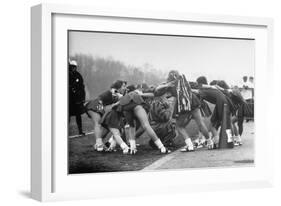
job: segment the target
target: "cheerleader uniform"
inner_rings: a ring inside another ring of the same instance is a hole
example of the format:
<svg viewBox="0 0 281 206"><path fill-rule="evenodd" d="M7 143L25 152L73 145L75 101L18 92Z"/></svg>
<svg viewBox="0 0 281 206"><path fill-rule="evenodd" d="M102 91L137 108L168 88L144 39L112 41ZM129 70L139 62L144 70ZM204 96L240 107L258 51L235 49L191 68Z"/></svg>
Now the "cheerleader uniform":
<svg viewBox="0 0 281 206"><path fill-rule="evenodd" d="M172 86L174 87L167 87L156 90L154 94L156 95L154 96L161 96L167 92L170 92L174 98L169 98L171 99L170 104L171 107L174 108L173 115L173 117L177 119L179 125L183 127L187 125L190 121L192 118L192 111L201 107L201 102L197 96L192 92L190 92L191 96L190 101L190 111L178 111L178 106L176 86Z"/></svg>
<svg viewBox="0 0 281 206"><path fill-rule="evenodd" d="M227 96L223 94L223 92L217 89L211 88L200 88L199 91L199 95L205 100L215 105L215 107L211 117L211 122L214 127L218 129L218 128L221 124L222 118L223 118L223 114L224 104L227 104L231 113L233 112L232 102L231 101Z"/></svg>
<svg viewBox="0 0 281 206"><path fill-rule="evenodd" d="M139 121L138 120L135 115L134 112L134 108L139 105L140 105L145 108L146 106L146 104L144 100L141 95L140 95L136 92L132 91L120 99L119 106L117 107L117 111L122 113L124 116L127 124L131 126L129 127L135 127L136 125L135 120Z"/></svg>
<svg viewBox="0 0 281 206"><path fill-rule="evenodd" d="M145 102L141 96L137 93L133 91L120 98L119 103L119 104L113 107L111 111L105 114L101 120L101 125L106 128L111 128L120 129L126 124L130 125L130 127L135 127L136 125L135 120L138 120L137 119L134 114L134 108L139 105L145 106Z"/></svg>
<svg viewBox="0 0 281 206"><path fill-rule="evenodd" d="M89 101L86 105L86 108L88 112L89 110L97 113L101 115L99 116L103 116L105 113L104 107L115 103L118 101L117 95L116 97L110 90L107 91L99 95L97 99Z"/></svg>

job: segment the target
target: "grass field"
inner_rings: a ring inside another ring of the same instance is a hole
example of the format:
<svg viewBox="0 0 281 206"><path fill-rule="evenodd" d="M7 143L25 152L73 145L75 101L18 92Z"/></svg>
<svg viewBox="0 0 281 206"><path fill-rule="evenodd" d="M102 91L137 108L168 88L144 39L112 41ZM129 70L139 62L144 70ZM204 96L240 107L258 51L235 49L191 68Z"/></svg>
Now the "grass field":
<svg viewBox="0 0 281 206"><path fill-rule="evenodd" d="M136 140L139 145L137 155L123 155L120 150L116 152L110 153L103 152L101 153L94 151L92 146L94 143L94 138L93 134L90 134L82 137L69 138L69 174L86 173L105 172L128 171L133 171L140 170L146 167L157 160L164 156L157 150L152 149L148 144L149 139L147 136L143 136ZM197 126L194 121L191 121L187 128L187 130L191 137L195 138L198 134L198 130ZM83 126L83 130L87 133L93 130L90 120L86 115L82 115ZM74 117L70 120L69 133L70 136L77 135L78 132ZM180 147L184 146L184 140L180 137L175 138L175 146L170 150L174 151Z"/></svg>

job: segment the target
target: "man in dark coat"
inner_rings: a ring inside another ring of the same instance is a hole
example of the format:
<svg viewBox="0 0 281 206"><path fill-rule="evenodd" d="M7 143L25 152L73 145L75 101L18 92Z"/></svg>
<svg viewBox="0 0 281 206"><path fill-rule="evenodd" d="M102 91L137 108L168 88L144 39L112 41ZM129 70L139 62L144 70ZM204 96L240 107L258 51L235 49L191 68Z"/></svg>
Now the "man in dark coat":
<svg viewBox="0 0 281 206"><path fill-rule="evenodd" d="M82 129L82 125L81 114L85 113L85 109L84 105L85 99L85 92L83 79L81 75L77 70L77 62L73 60L69 62L69 122L71 116L75 116L76 118L76 122L78 127L79 135L85 135L85 134Z"/></svg>

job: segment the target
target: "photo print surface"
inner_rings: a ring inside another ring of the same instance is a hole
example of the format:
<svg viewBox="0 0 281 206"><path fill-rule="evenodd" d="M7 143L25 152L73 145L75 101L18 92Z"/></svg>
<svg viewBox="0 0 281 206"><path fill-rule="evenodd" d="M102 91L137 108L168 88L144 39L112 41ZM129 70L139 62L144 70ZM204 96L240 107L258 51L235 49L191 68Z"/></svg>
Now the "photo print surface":
<svg viewBox="0 0 281 206"><path fill-rule="evenodd" d="M154 170L222 167L242 167L254 165L254 97L255 43L254 39L237 39L225 38L144 34L85 31L79 31L69 30L68 35L68 105L68 117L69 121L68 130L68 174Z"/></svg>

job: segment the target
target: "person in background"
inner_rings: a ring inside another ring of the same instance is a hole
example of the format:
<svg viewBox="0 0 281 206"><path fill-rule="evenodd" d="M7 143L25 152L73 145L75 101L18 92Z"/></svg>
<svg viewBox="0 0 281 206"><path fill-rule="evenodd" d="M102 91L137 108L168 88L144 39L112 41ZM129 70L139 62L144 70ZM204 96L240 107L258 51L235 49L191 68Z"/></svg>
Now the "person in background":
<svg viewBox="0 0 281 206"><path fill-rule="evenodd" d="M82 123L81 114L85 113L85 109L84 105L85 99L85 94L84 83L83 79L81 75L77 70L77 66L78 66L76 61L72 60L73 61L69 61L69 89L68 87L69 95L69 122L71 116L75 116L76 122L78 127L79 135L85 135L85 134L82 129Z"/></svg>
<svg viewBox="0 0 281 206"><path fill-rule="evenodd" d="M249 81L243 83L240 87L241 94L248 104L249 109L241 108L240 107L239 114L245 116L246 118L247 123L249 120L254 118L254 79L251 75L249 78ZM245 75L243 78L243 82L245 77Z"/></svg>
<svg viewBox="0 0 281 206"><path fill-rule="evenodd" d="M243 81L240 87L241 93L244 99L246 100L251 99L253 95L252 94L251 84L249 84L248 79L248 77L247 76L243 76Z"/></svg>
<svg viewBox="0 0 281 206"><path fill-rule="evenodd" d="M248 77L247 76L243 76L242 80L243 78L243 81L242 86L246 85L248 80Z"/></svg>
<svg viewBox="0 0 281 206"><path fill-rule="evenodd" d="M249 79L249 81L248 86L250 90L251 88L252 92L252 100L254 97L254 77L250 76Z"/></svg>
<svg viewBox="0 0 281 206"><path fill-rule="evenodd" d="M250 88L254 88L254 78L255 77L251 76L249 78L249 86Z"/></svg>

